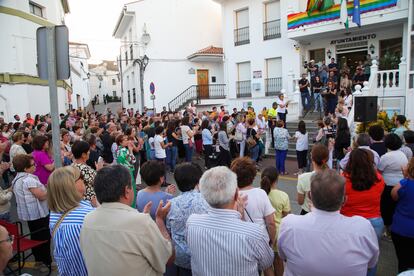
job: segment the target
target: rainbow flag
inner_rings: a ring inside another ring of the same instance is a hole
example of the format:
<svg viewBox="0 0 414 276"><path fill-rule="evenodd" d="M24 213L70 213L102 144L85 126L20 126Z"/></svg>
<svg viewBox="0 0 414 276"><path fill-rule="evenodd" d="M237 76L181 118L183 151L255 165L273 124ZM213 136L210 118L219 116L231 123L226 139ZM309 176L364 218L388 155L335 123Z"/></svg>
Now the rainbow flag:
<svg viewBox="0 0 414 276"><path fill-rule="evenodd" d="M324 11L314 11L309 13L307 12L301 12L288 15L288 28L289 30L301 27L302 26L311 25L316 23L335 20L340 18L340 4L337 4ZM360 0L360 14L361 14L393 7L397 5L398 0ZM347 2L347 11L349 16L352 16L353 12L353 2Z"/></svg>

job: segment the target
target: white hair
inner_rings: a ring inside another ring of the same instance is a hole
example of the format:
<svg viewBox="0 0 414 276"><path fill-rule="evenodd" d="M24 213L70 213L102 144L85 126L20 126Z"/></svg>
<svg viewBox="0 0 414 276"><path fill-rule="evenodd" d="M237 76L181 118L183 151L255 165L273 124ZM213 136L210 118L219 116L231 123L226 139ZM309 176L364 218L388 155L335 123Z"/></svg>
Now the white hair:
<svg viewBox="0 0 414 276"><path fill-rule="evenodd" d="M211 169L205 172L202 176L200 180L200 191L202 195L209 205L213 207L219 207L229 203L233 200L237 187L237 178L236 174L232 172L229 168L222 166Z"/></svg>

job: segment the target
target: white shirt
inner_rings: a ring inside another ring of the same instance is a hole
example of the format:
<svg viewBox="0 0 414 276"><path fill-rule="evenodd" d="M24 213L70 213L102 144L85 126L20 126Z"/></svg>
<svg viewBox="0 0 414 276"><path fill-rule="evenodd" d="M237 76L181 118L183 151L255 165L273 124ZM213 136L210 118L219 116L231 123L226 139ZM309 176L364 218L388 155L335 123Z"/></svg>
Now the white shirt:
<svg viewBox="0 0 414 276"><path fill-rule="evenodd" d="M297 140L296 141L296 149L297 151L301 151L308 150L309 146L308 145L308 132L307 132L304 134L298 131L296 131L294 136Z"/></svg>
<svg viewBox="0 0 414 276"><path fill-rule="evenodd" d="M275 210L272 205L265 191L259 188L253 188L246 190L240 190L240 193L248 196L248 203L245 209L245 221L251 222L251 221L262 226L266 230L265 217L275 212Z"/></svg>
<svg viewBox="0 0 414 276"><path fill-rule="evenodd" d="M26 152L22 146L15 143L11 146L9 154L10 158L10 164L11 162L10 170L14 172L13 164L13 160L16 155L22 154L26 154Z"/></svg>
<svg viewBox="0 0 414 276"><path fill-rule="evenodd" d="M184 144L189 144L189 140L188 131L191 131L190 127L186 125L182 125L181 128L181 132L183 143Z"/></svg>
<svg viewBox="0 0 414 276"><path fill-rule="evenodd" d="M264 131L266 128L266 123L263 117L262 119L257 118L256 120L256 124L259 130Z"/></svg>
<svg viewBox="0 0 414 276"><path fill-rule="evenodd" d="M347 108L350 107L352 107L352 103L353 97L351 93L350 95L346 95L344 98L344 103Z"/></svg>
<svg viewBox="0 0 414 276"><path fill-rule="evenodd" d="M390 151L383 155L380 160L378 167L377 166L378 170L382 172L382 174L384 181L387 186L394 186L399 183L400 180L404 178L402 173L401 168L407 165L408 161L407 157L403 152L399 150L394 151Z"/></svg>
<svg viewBox="0 0 414 276"><path fill-rule="evenodd" d="M282 107L284 108L280 107L280 105L284 105L286 106L286 99L282 100L278 97L277 99L276 97L276 102L278 106L277 107L276 111L278 112L276 113L286 113L286 107Z"/></svg>
<svg viewBox="0 0 414 276"><path fill-rule="evenodd" d="M154 145L155 153L155 157L159 159L163 159L166 158L166 153L165 149L162 148L161 143L165 141L164 140L162 136L158 135L156 135L154 139Z"/></svg>
<svg viewBox="0 0 414 276"><path fill-rule="evenodd" d="M378 260L379 250L378 240L375 232L370 222L361 216L345 217L338 212L327 212L313 208L312 212L303 216L295 215L289 215L283 219L280 228L278 243L279 253L282 259L286 261L284 276L303 275L309 275L328 276L332 275L341 276L365 276L367 273L367 269L375 266Z"/></svg>

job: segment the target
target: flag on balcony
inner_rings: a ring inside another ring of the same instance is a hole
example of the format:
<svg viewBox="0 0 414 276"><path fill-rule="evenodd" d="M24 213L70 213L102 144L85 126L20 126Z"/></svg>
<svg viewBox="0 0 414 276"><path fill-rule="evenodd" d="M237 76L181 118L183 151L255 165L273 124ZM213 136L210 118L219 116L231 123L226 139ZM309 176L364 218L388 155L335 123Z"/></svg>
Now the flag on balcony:
<svg viewBox="0 0 414 276"><path fill-rule="evenodd" d="M360 0L354 0L353 3L354 3L353 12L352 21L360 27L361 26L360 9Z"/></svg>
<svg viewBox="0 0 414 276"><path fill-rule="evenodd" d="M334 0L308 0L307 5L307 13L309 14L314 11L324 11L330 8L334 5Z"/></svg>
<svg viewBox="0 0 414 276"><path fill-rule="evenodd" d="M340 20L344 25L347 30L349 26L348 17L347 4L347 0L341 0L340 15Z"/></svg>

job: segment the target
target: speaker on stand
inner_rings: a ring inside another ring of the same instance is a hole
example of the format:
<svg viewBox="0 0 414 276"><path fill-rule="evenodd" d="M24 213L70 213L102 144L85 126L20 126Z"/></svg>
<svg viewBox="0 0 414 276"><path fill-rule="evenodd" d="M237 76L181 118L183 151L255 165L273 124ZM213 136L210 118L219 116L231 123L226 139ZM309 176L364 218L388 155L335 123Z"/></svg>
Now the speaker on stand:
<svg viewBox="0 0 414 276"><path fill-rule="evenodd" d="M359 97L354 97L355 104L354 119L355 122L360 122L364 123L367 122L376 121L377 119L377 113L378 97L376 96L357 96Z"/></svg>

